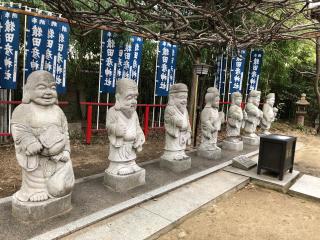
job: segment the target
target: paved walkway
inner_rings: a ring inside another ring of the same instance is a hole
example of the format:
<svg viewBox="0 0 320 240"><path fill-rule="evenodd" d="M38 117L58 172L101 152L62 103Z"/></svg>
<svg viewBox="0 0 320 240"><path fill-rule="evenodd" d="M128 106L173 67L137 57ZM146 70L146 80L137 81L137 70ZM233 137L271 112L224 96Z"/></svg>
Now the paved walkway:
<svg viewBox="0 0 320 240"><path fill-rule="evenodd" d="M158 237L160 233L166 231L170 228L174 227L177 222L183 219L205 204L211 201L226 195L231 192L233 192L244 186L249 182L250 178L230 173L222 171L212 174L192 183L186 185L154 200L149 201L115 216L90 226L64 238L66 240L109 240L133 240L152 239Z"/></svg>

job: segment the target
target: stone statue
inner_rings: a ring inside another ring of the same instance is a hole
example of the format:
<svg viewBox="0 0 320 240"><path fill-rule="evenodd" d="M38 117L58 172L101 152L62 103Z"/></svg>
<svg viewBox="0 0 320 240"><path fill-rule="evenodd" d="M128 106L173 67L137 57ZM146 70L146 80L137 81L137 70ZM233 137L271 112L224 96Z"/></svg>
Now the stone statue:
<svg viewBox="0 0 320 240"><path fill-rule="evenodd" d="M219 107L220 95L219 90L214 87L209 87L205 96L205 102L206 104L204 108L201 113L201 134L202 132L201 141L197 153L200 156L210 159L219 159L221 156L221 149L217 145L218 136L218 132L221 128L221 124L224 120L224 113L222 112L219 113Z"/></svg>
<svg viewBox="0 0 320 240"><path fill-rule="evenodd" d="M263 113L259 108L261 93L260 91L252 90L249 94L248 101L245 108L244 113L244 135L242 136L244 143L251 145L259 145L260 141L259 137L256 133L256 129L260 122L263 116Z"/></svg>
<svg viewBox="0 0 320 240"><path fill-rule="evenodd" d="M164 153L161 158L161 166L166 167L176 172L180 172L185 170L191 167L191 158L185 154L186 145L191 143L191 127L189 122L189 118L187 108L188 89L186 85L181 83L178 83L171 86L169 90L169 97L167 106L164 113L165 135L166 136L165 143Z"/></svg>
<svg viewBox="0 0 320 240"><path fill-rule="evenodd" d="M226 134L226 138L223 143L223 148L225 149L238 151L242 151L243 149L243 142L240 133L241 128L243 121L243 112L241 107L242 101L242 97L241 93L237 92L233 92L231 96L231 105L228 111L227 121Z"/></svg>
<svg viewBox="0 0 320 240"><path fill-rule="evenodd" d="M262 130L262 134L265 135L267 135L272 134L269 131L270 128L272 123L273 121L274 123L278 110L276 107L273 107L275 102L275 94L273 93L269 93L266 97L266 101L263 106L263 117L260 124Z"/></svg>
<svg viewBox="0 0 320 240"><path fill-rule="evenodd" d="M120 192L126 191L135 187L145 184L145 170L138 166L135 161L136 159L136 152L142 150L142 146L145 141L145 136L140 126L138 116L136 110L137 105L138 89L135 81L128 79L122 79L117 81L116 86L116 92L115 96L116 100L115 106L111 107L108 112L107 117L106 126L108 130L108 135L110 143L109 146L109 154L108 158L110 163L105 172L104 184L115 191Z"/></svg>
<svg viewBox="0 0 320 240"><path fill-rule="evenodd" d="M71 193L74 183L74 175L70 155L70 147L67 120L63 112L58 105L55 78L48 72L40 70L30 74L26 83L22 102L13 112L11 123L11 130L14 141L17 161L22 168L22 185L19 191L14 194L13 199L13 209L15 215L19 216L20 212L37 205L26 205L29 202L39 202L54 199L61 198ZM55 209L53 215L59 214L66 209ZM66 208L71 208L70 204L65 204ZM31 215L33 210L29 210ZM51 216L42 216L46 218ZM60 203L59 205L65 205Z"/></svg>

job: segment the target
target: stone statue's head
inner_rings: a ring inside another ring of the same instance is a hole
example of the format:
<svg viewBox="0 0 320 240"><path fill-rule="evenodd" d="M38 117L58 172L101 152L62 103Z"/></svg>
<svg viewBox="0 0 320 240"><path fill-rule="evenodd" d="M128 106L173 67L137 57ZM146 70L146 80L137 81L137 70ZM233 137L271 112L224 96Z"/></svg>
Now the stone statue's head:
<svg viewBox="0 0 320 240"><path fill-rule="evenodd" d="M169 90L169 94L168 105L176 106L181 112L184 112L186 109L188 97L188 89L186 85L182 83L178 83L173 85L172 85Z"/></svg>
<svg viewBox="0 0 320 240"><path fill-rule="evenodd" d="M46 106L52 105L58 103L57 96L56 87L56 83L54 78L52 74L46 71L42 70L32 72L28 77L24 88L24 92L22 102L26 104L33 102L39 105Z"/></svg>
<svg viewBox="0 0 320 240"><path fill-rule="evenodd" d="M261 92L260 91L252 90L251 92L250 90L248 101L250 103L252 103L258 107L260 103Z"/></svg>
<svg viewBox="0 0 320 240"><path fill-rule="evenodd" d="M270 105L272 108L275 102L275 94L273 93L269 93L266 97L266 103Z"/></svg>
<svg viewBox="0 0 320 240"><path fill-rule="evenodd" d="M242 94L239 92L234 92L233 94L232 92L231 98L232 104L236 105L240 107L241 107L242 99Z"/></svg>
<svg viewBox="0 0 320 240"><path fill-rule="evenodd" d="M116 110L120 110L128 117L130 117L135 111L137 106L138 88L136 83L134 80L123 78L125 79L118 80L116 83L116 92L115 96L116 100L115 106Z"/></svg>
<svg viewBox="0 0 320 240"><path fill-rule="evenodd" d="M207 89L207 92L205 96L205 100L206 106L213 106L211 107L217 108L219 107L220 95L219 91L218 89L214 87L211 87Z"/></svg>

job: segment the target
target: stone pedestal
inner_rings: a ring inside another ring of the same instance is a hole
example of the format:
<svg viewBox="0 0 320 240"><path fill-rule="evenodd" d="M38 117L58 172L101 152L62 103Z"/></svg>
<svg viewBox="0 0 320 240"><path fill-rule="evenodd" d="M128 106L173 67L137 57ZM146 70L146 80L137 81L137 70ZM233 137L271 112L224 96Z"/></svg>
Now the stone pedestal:
<svg viewBox="0 0 320 240"><path fill-rule="evenodd" d="M167 168L173 171L174 172L182 172L191 168L191 157L190 157L179 160L172 160L161 158L160 165L160 167L165 168Z"/></svg>
<svg viewBox="0 0 320 240"><path fill-rule="evenodd" d="M259 136L253 137L246 136L242 136L242 141L243 139L244 144L255 146L258 146L260 143L260 138Z"/></svg>
<svg viewBox="0 0 320 240"><path fill-rule="evenodd" d="M220 159L222 155L221 153L221 149L217 147L213 150L208 150L198 149L197 151L197 155L204 158L214 160Z"/></svg>
<svg viewBox="0 0 320 240"><path fill-rule="evenodd" d="M222 148L226 150L237 151L242 151L243 149L243 141L234 142L225 140L223 142Z"/></svg>
<svg viewBox="0 0 320 240"><path fill-rule="evenodd" d="M117 175L111 174L106 171L105 170L104 181L104 185L116 192L125 192L137 187L145 184L145 169L142 169L132 174L126 175Z"/></svg>
<svg viewBox="0 0 320 240"><path fill-rule="evenodd" d="M25 222L42 221L62 214L67 212L72 209L71 200L71 194L70 194L60 198L53 198L45 201L37 202L20 202L13 194L12 201L12 212L13 216L20 220Z"/></svg>

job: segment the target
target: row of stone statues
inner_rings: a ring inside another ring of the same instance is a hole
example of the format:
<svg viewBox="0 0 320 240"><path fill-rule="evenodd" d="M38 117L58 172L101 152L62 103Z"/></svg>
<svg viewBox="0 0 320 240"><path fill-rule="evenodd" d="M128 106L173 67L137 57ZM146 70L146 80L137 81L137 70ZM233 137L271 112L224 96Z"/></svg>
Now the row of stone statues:
<svg viewBox="0 0 320 240"><path fill-rule="evenodd" d="M74 183L74 175L70 155L70 148L67 119L57 104L57 93L55 87L55 78L47 71L36 71L29 75L25 88L22 104L14 110L11 123L11 128L16 150L16 157L22 169L22 185L20 190L14 194L12 204L13 214L23 220L36 220L65 212L71 208L71 193ZM136 164L136 152L141 150L145 141L145 137L141 128L136 110L137 105L138 89L136 84L133 80L123 79L117 81L116 94L116 103L109 111L107 117L107 125L109 141L109 165L105 172L104 184L113 190L119 192L123 192L141 185L145 184L145 170ZM191 158L185 153L186 145L191 144L191 130L187 108L188 89L185 84L179 83L171 86L167 105L164 116L165 132L165 147L160 163L162 167L166 167L176 172L181 172L191 167ZM251 91L245 111L241 110L242 96L238 93L232 94L232 102L227 117L227 137L224 144L230 149L243 150L238 146L242 144L239 128L244 127L244 138L256 139L256 127L260 122L264 133L268 133L271 123L275 118L276 110L273 106L274 102L274 94L269 94L263 112L258 108L260 100L260 92ZM211 159L215 159L221 157L221 150L217 145L218 132L225 118L223 113L218 111L219 107L219 91L212 87L207 90L205 97L206 104L201 114L201 143L198 149L198 155Z"/></svg>

